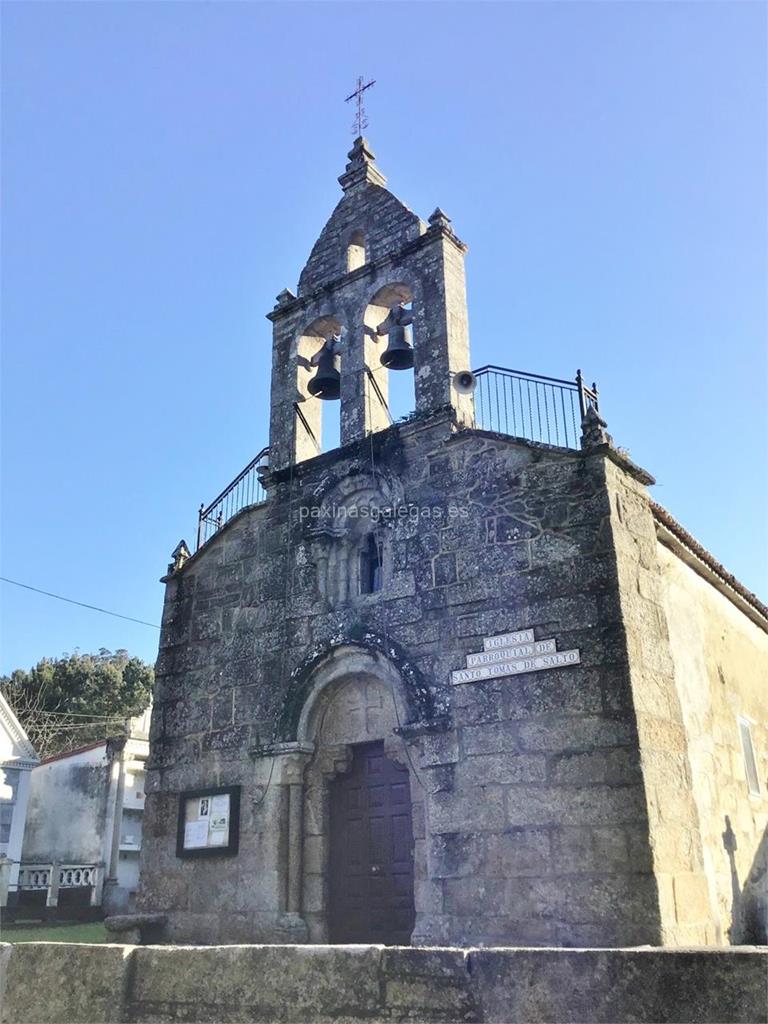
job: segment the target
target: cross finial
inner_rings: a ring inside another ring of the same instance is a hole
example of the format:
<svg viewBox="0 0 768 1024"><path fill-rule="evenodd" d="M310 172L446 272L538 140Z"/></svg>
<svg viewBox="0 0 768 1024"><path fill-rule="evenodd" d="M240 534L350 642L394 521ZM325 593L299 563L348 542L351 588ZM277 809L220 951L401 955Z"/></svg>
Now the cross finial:
<svg viewBox="0 0 768 1024"><path fill-rule="evenodd" d="M356 137L361 136L363 131L368 125L368 120L364 108L362 99L364 91L376 84L374 79L363 85L363 76L358 76L356 89L344 100L347 102L356 99L357 110L355 120L353 123L352 130Z"/></svg>

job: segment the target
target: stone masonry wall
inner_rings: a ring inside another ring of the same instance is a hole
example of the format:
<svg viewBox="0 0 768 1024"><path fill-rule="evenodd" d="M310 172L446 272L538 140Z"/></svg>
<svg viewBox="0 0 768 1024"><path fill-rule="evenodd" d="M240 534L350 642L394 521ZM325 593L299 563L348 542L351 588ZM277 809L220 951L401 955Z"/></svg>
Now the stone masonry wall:
<svg viewBox="0 0 768 1024"><path fill-rule="evenodd" d="M619 581L619 613L624 624L630 668L631 692L640 743L654 871L658 885L662 941L669 945L704 944L718 941L705 873L700 822L693 793L693 778L684 719L675 680L674 664L657 555L656 528L646 490L612 463L607 463L607 487L612 507L611 528Z"/></svg>
<svg viewBox="0 0 768 1024"><path fill-rule="evenodd" d="M679 694L688 741L694 796L699 816L710 899L719 942L768 942L768 690L765 667L768 663L768 634L662 542L658 546L663 602L670 633L676 686ZM760 791L753 794L748 787L738 719L742 715L750 722Z"/></svg>
<svg viewBox="0 0 768 1024"><path fill-rule="evenodd" d="M660 942L659 900L649 842L647 783L643 781L618 575L607 474L627 476L604 457L551 449L473 431L452 434L449 419L437 415L399 426L273 477L268 503L231 520L168 584L157 676L142 860L142 907L170 913L170 936L186 941L279 941L284 932L287 788L277 784L269 743L296 741L299 718L318 662L344 645L377 652L397 669L418 785L424 791L426 855L418 882L416 941L432 943L620 944ZM386 582L381 593L357 595L339 580L356 559L338 557L358 536L349 524L339 531L300 516L299 510L342 499L354 504L355 492L442 511L443 518L405 519L382 529ZM178 792L184 788L238 783L243 787L240 852L234 857L181 862L174 853ZM556 637L558 649L580 649L581 665L452 687L448 679L490 634L532 627L537 638ZM465 511L450 519L449 505Z"/></svg>
<svg viewBox="0 0 768 1024"><path fill-rule="evenodd" d="M0 944L0 1021L4 1024L59 1024L76 1020L80 1024L205 1024L337 1022L376 1024L412 1021L440 1024L566 1024L575 1020L606 1024L764 1024L767 1020L766 980L768 953L748 948L724 951L471 949L409 949L374 946L242 946L210 948L148 947L27 943L14 945Z"/></svg>

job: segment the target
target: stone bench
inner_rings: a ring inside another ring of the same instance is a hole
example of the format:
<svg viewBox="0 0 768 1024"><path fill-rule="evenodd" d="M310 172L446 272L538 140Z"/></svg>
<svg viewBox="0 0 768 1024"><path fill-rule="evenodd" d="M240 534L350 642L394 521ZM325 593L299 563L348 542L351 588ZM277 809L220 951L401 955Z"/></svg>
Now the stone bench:
<svg viewBox="0 0 768 1024"><path fill-rule="evenodd" d="M107 942L131 945L140 945L160 941L167 917L164 913L135 913L105 917L104 924L108 934Z"/></svg>

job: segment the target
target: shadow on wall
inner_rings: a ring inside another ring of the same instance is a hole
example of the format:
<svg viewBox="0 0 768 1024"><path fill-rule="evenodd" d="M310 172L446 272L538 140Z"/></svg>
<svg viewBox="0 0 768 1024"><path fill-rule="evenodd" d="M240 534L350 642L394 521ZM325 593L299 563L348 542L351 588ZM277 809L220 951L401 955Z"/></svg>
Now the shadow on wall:
<svg viewBox="0 0 768 1024"><path fill-rule="evenodd" d="M731 926L728 932L728 937L731 944L768 945L768 828L766 828L758 847L749 872L742 888L740 884L736 864L737 838L732 828L730 816L726 815L724 819L725 823L725 830L722 835L724 847L729 858L732 891Z"/></svg>

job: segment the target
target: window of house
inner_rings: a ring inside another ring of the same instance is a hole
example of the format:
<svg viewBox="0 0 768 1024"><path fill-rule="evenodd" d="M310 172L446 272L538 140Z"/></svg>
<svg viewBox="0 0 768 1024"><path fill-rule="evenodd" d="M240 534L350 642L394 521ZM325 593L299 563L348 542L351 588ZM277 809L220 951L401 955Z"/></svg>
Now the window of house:
<svg viewBox="0 0 768 1024"><path fill-rule="evenodd" d="M10 832L14 808L15 804L5 801L0 804L0 844L8 844L10 839Z"/></svg>
<svg viewBox="0 0 768 1024"><path fill-rule="evenodd" d="M4 776L4 782L6 786L10 786L12 791L12 795L10 799L6 799L0 800L0 844L8 844L10 840L10 834L13 817L20 774L20 769L5 768L0 770Z"/></svg>
<svg viewBox="0 0 768 1024"><path fill-rule="evenodd" d="M760 785L756 758L751 733L751 723L749 719L740 717L738 721L744 759L748 788L750 793L754 795L760 795Z"/></svg>
<svg viewBox="0 0 768 1024"><path fill-rule="evenodd" d="M360 594L367 594L381 591L383 584L383 545L371 534L367 537L360 555Z"/></svg>

